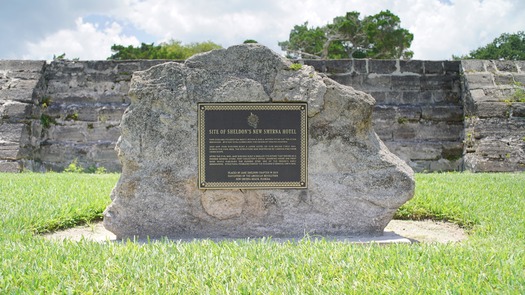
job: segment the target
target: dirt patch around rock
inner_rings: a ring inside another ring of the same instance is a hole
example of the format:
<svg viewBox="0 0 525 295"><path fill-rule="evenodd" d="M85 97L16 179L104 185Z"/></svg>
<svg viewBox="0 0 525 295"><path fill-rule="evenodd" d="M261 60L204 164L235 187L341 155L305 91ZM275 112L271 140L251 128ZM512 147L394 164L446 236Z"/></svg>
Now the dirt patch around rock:
<svg viewBox="0 0 525 295"><path fill-rule="evenodd" d="M460 242L466 239L468 236L464 229L453 223L428 220L419 221L403 220L392 220L385 229L385 232L393 232L401 236L409 239L413 242L432 243L434 242L441 243Z"/></svg>
<svg viewBox="0 0 525 295"><path fill-rule="evenodd" d="M384 236L378 237L336 238L334 239L352 242L365 243L375 242L383 244L394 243L450 243L461 242L467 238L466 232L456 224L429 220L419 221L393 220L386 226ZM116 236L112 233L105 229L101 222L89 225L77 227L44 235L45 238L53 240L69 240L76 241L85 240L97 242L107 242L116 241Z"/></svg>
<svg viewBox="0 0 525 295"><path fill-rule="evenodd" d="M81 226L68 229L45 234L43 236L48 239L55 240L66 240L79 241L83 239L96 242L115 241L117 237L112 233L103 227L102 222L99 222L88 225Z"/></svg>

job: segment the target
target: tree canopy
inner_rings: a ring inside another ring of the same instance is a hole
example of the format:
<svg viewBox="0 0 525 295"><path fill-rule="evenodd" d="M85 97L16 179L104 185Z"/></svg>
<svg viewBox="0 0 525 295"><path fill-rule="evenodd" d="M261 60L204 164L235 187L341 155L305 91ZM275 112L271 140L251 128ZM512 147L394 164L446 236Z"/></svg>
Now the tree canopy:
<svg viewBox="0 0 525 295"><path fill-rule="evenodd" d="M413 40L413 34L400 26L400 18L387 10L374 15L360 19L360 13L355 11L346 13L346 15L334 18L333 22L321 27L308 27L308 22L294 26L289 35L289 40L278 43L290 58L317 58L326 59L359 58L392 59L402 58L407 60L414 55L409 49Z"/></svg>
<svg viewBox="0 0 525 295"><path fill-rule="evenodd" d="M525 60L525 31L519 31L513 34L505 33L496 38L490 43L475 50L471 51L469 55L463 56L453 56L453 59L482 59L505 60Z"/></svg>
<svg viewBox="0 0 525 295"><path fill-rule="evenodd" d="M110 48L114 53L107 59L112 60L141 59L178 59L182 60L190 57L195 54L222 48L221 46L210 41L198 43L192 43L184 45L179 41L171 40L171 41L157 45L143 43L137 47L132 46L114 45Z"/></svg>

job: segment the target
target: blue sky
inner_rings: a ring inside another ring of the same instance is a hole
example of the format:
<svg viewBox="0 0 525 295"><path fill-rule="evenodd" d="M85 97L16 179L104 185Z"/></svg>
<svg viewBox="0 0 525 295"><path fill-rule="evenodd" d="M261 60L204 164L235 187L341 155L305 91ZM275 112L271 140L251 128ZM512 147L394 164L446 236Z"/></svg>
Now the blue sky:
<svg viewBox="0 0 525 295"><path fill-rule="evenodd" d="M286 40L293 26L308 21L311 26L320 26L349 11L359 11L362 16L375 14L382 10L388 9L401 18L402 26L416 35L411 48L415 52L414 59L442 60L451 58L452 54L460 55L487 44L504 32L513 33L525 29L525 0L375 0L371 1L355 0L224 0L220 1L198 0L0 0L0 59L52 59L53 55L65 53L67 58L94 59L105 59L111 55L110 47L114 44L139 46L140 42L157 44L172 39L185 43L211 41L226 47L241 43L247 39L254 39L280 53L277 42Z"/></svg>

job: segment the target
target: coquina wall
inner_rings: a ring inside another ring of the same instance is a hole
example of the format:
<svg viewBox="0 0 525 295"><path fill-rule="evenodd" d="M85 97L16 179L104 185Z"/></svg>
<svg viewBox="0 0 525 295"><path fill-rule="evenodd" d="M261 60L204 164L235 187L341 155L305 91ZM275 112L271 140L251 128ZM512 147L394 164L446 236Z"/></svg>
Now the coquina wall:
<svg viewBox="0 0 525 295"><path fill-rule="evenodd" d="M417 171L443 171L460 170L483 171L525 171L525 99L523 93L525 66L522 62L474 61L324 60L304 60L299 62L310 65L339 82L371 94L377 101L374 116L375 130L389 148ZM0 171L20 171L24 169L36 171L61 171L76 159L86 169L105 168L109 171L119 171L120 167L114 147L119 136L120 119L129 102L128 93L129 85L133 71L143 70L166 61L148 60L144 61L57 61L47 64L42 61L0 61Z"/></svg>
<svg viewBox="0 0 525 295"><path fill-rule="evenodd" d="M417 171L439 171L462 170L463 164L463 112L462 93L460 79L460 62L450 61L410 61L388 60L328 60L322 61L310 60L304 62L315 67L317 71L325 73L333 79L340 83L371 94L376 100L376 106L374 112L374 127L376 132L394 154L398 155Z"/></svg>
<svg viewBox="0 0 525 295"><path fill-rule="evenodd" d="M145 61L57 61L47 64L42 61L0 61L0 171L19 171L23 169L35 171L61 171L76 159L83 168L94 170L99 167L103 167L109 171L120 171L121 167L114 148L120 134L119 127L121 116L129 103L128 92L130 80L134 71L142 70L166 61L154 60Z"/></svg>
<svg viewBox="0 0 525 295"><path fill-rule="evenodd" d="M465 105L465 169L472 171L525 171L525 61L492 61L470 60L462 62L464 90L466 88L464 101Z"/></svg>

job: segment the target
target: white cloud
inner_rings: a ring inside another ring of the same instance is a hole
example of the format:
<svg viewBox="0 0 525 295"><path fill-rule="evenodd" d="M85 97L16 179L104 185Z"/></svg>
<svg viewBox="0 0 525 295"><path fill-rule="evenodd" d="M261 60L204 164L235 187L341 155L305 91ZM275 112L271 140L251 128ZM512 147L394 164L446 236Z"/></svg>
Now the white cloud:
<svg viewBox="0 0 525 295"><path fill-rule="evenodd" d="M308 21L311 26L322 26L337 16L341 16L350 11L359 11L362 16L375 14L382 10L388 9L401 18L402 26L416 35L411 48L415 53L414 59L449 59L454 54L464 54L488 43L504 32L514 32L525 26L525 10L521 0L455 0L451 1L435 0L380 0L364 2L357 0L290 0L286 1L274 0L265 1L255 0L242 1L234 0L213 1L199 0L182 0L178 1L158 0L141 1L137 0L128 0L126 9L121 11L128 20L134 23L136 27L158 37L160 41L175 39L185 42L196 42L210 40L225 46L241 43L246 39L255 39L279 52L277 42L286 40L293 26Z"/></svg>
<svg viewBox="0 0 525 295"><path fill-rule="evenodd" d="M414 59L449 59L453 55L466 54L471 50L487 44L504 32L512 33L525 28L525 1L519 0L376 0L372 1L352 0L224 0L220 1L198 0L116 0L104 7L102 0L95 5L79 8L80 4L59 4L61 13L47 21L60 24L61 29L57 30L57 25L49 25L49 29L41 32L40 39L35 39L34 34L24 34L46 23L32 24L33 18L25 18L23 23L17 27L19 39L12 38L12 45L5 43L0 44L0 56L17 52L19 57L32 58L50 58L54 54L65 52L69 58L79 57L83 59L104 59L111 54L110 50L111 44L124 44L157 43L174 39L184 43L212 41L225 47L241 43L247 39L254 39L279 52L277 42L286 40L293 26L308 21L311 26L321 26L350 11L359 11L361 16L372 15L387 9L400 17L402 27L409 29L415 36L411 49L415 52ZM15 18L21 15L8 15L0 20L0 29L9 27L9 17ZM93 15L109 19L108 25L96 25ZM74 25L70 20L73 14L77 18ZM62 14L68 21L58 19Z"/></svg>
<svg viewBox="0 0 525 295"><path fill-rule="evenodd" d="M454 1L450 4L418 0L414 0L405 10L399 10L399 15L406 26L415 36L411 49L415 52L415 59L449 59L454 54L459 55L466 54L473 50L490 42L495 38L505 32L513 33L525 26L525 13L518 7L523 5L517 1L501 0L487 0L483 1L461 0ZM515 12L521 15L519 19L512 16Z"/></svg>
<svg viewBox="0 0 525 295"><path fill-rule="evenodd" d="M68 29L60 30L50 35L39 41L27 43L27 53L24 55L24 59L50 59L55 55L66 53L66 59L79 58L83 60L104 60L112 54L110 49L113 44L130 45L138 46L140 43L135 37L122 35L122 28L118 23L114 22L105 24L104 28L100 28L99 25L86 22L85 23L81 17L76 19L75 23L76 25L75 29Z"/></svg>

